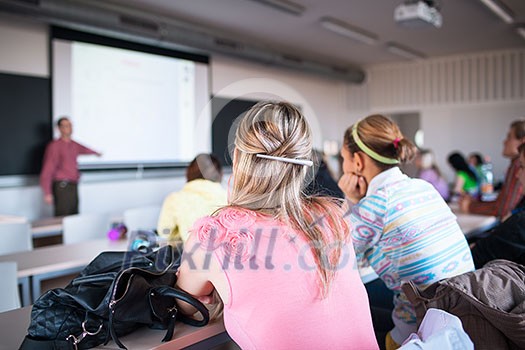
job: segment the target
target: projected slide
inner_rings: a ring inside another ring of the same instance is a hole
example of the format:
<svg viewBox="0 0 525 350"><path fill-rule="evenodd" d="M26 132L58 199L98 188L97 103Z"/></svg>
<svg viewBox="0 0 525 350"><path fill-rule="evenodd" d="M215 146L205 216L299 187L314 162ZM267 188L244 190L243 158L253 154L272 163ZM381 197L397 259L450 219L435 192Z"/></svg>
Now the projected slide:
<svg viewBox="0 0 525 350"><path fill-rule="evenodd" d="M190 161L198 152L209 152L211 148L211 131L196 124L206 113L205 108L209 94L207 64L171 57L87 43L57 39L53 41L53 116L55 120L62 116L69 116L73 123L73 139L103 154L103 157L79 156L80 167L100 166L105 167L139 164L166 164Z"/></svg>

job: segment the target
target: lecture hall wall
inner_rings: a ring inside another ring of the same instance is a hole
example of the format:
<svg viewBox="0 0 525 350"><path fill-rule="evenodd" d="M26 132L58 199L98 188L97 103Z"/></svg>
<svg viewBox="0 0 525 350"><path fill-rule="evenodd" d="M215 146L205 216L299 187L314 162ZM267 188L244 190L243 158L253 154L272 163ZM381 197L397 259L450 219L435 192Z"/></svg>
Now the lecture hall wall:
<svg viewBox="0 0 525 350"><path fill-rule="evenodd" d="M508 161L501 157L502 142L510 122L525 115L525 49L440 58L416 62L366 67L367 81L359 86L297 71L277 68L216 55L211 58L211 92L216 96L255 99L272 97L283 98L300 105L309 118L315 133L314 140L317 147L325 140L341 141L343 130L358 119L371 113L397 114L418 113L425 136L425 146L434 150L438 158L438 163L451 182L454 176L446 163L446 155L452 150L479 151L492 157L497 178L503 177ZM108 177L85 174L80 185L81 213L108 212L118 216L125 208L147 205L160 204L167 193L179 189L185 182L181 172L178 176L151 178L129 175ZM0 72L49 77L48 27L43 24L0 18ZM22 215L32 220L50 216L51 209L43 204L41 193L35 179L31 185L0 187L0 214Z"/></svg>

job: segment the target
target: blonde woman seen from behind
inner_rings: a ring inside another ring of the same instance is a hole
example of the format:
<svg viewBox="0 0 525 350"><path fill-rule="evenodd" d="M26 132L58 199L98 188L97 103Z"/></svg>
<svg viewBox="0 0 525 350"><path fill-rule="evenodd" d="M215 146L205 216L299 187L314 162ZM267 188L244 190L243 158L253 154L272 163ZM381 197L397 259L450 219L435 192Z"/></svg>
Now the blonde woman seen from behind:
<svg viewBox="0 0 525 350"><path fill-rule="evenodd" d="M398 165L411 159L415 154L415 146L402 135L397 125L390 119L381 115L372 115L352 125L345 133L342 151L344 173L338 184L353 205L349 217L354 247L359 258L372 267L384 283L394 294L394 308L392 313L393 329L386 335L386 349L396 349L413 332L417 330L414 309L400 289L402 282L412 280L419 286L424 287L438 280L473 270L474 266L468 245L454 215L436 189L429 183L420 179L412 179L401 172ZM376 301L370 300L373 308ZM378 299L377 304L385 301Z"/></svg>
<svg viewBox="0 0 525 350"><path fill-rule="evenodd" d="M211 216L203 218L196 223L184 248L183 262L179 270L178 286L204 301L211 301L213 295L218 295L224 304L224 319L226 330L234 341L243 349L377 349L366 292L355 267L355 256L340 206L331 199L304 196L305 177L311 166L312 148L311 132L306 120L295 106L284 102L260 102L247 112L236 131L232 185L228 205ZM186 305L180 305L187 314L194 311Z"/></svg>

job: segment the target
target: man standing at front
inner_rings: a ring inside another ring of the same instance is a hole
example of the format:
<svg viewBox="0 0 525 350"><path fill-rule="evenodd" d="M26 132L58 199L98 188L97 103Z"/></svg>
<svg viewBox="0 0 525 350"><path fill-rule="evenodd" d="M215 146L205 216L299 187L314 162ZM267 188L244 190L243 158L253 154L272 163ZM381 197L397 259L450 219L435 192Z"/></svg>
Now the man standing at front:
<svg viewBox="0 0 525 350"><path fill-rule="evenodd" d="M83 154L94 154L101 157L101 154L82 145L76 142L71 139L72 131L72 125L70 120L66 117L62 117L56 122L60 133L60 138L54 140L47 145L44 157L43 165L40 177L40 184L44 195L44 199L47 204L54 204L54 216L61 216L72 215L78 213L78 191L77 186L80 175L78 169L77 160L77 156Z"/></svg>

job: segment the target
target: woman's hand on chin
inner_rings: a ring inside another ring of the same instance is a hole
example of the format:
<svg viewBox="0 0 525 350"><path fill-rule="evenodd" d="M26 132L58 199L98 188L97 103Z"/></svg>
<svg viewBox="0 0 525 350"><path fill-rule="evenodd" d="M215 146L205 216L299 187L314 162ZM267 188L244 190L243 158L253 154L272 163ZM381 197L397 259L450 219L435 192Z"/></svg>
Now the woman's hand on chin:
<svg viewBox="0 0 525 350"><path fill-rule="evenodd" d="M346 173L339 179L338 185L344 193L347 198L354 204L358 203L366 194L367 189L367 185L366 181L364 177L353 173Z"/></svg>

